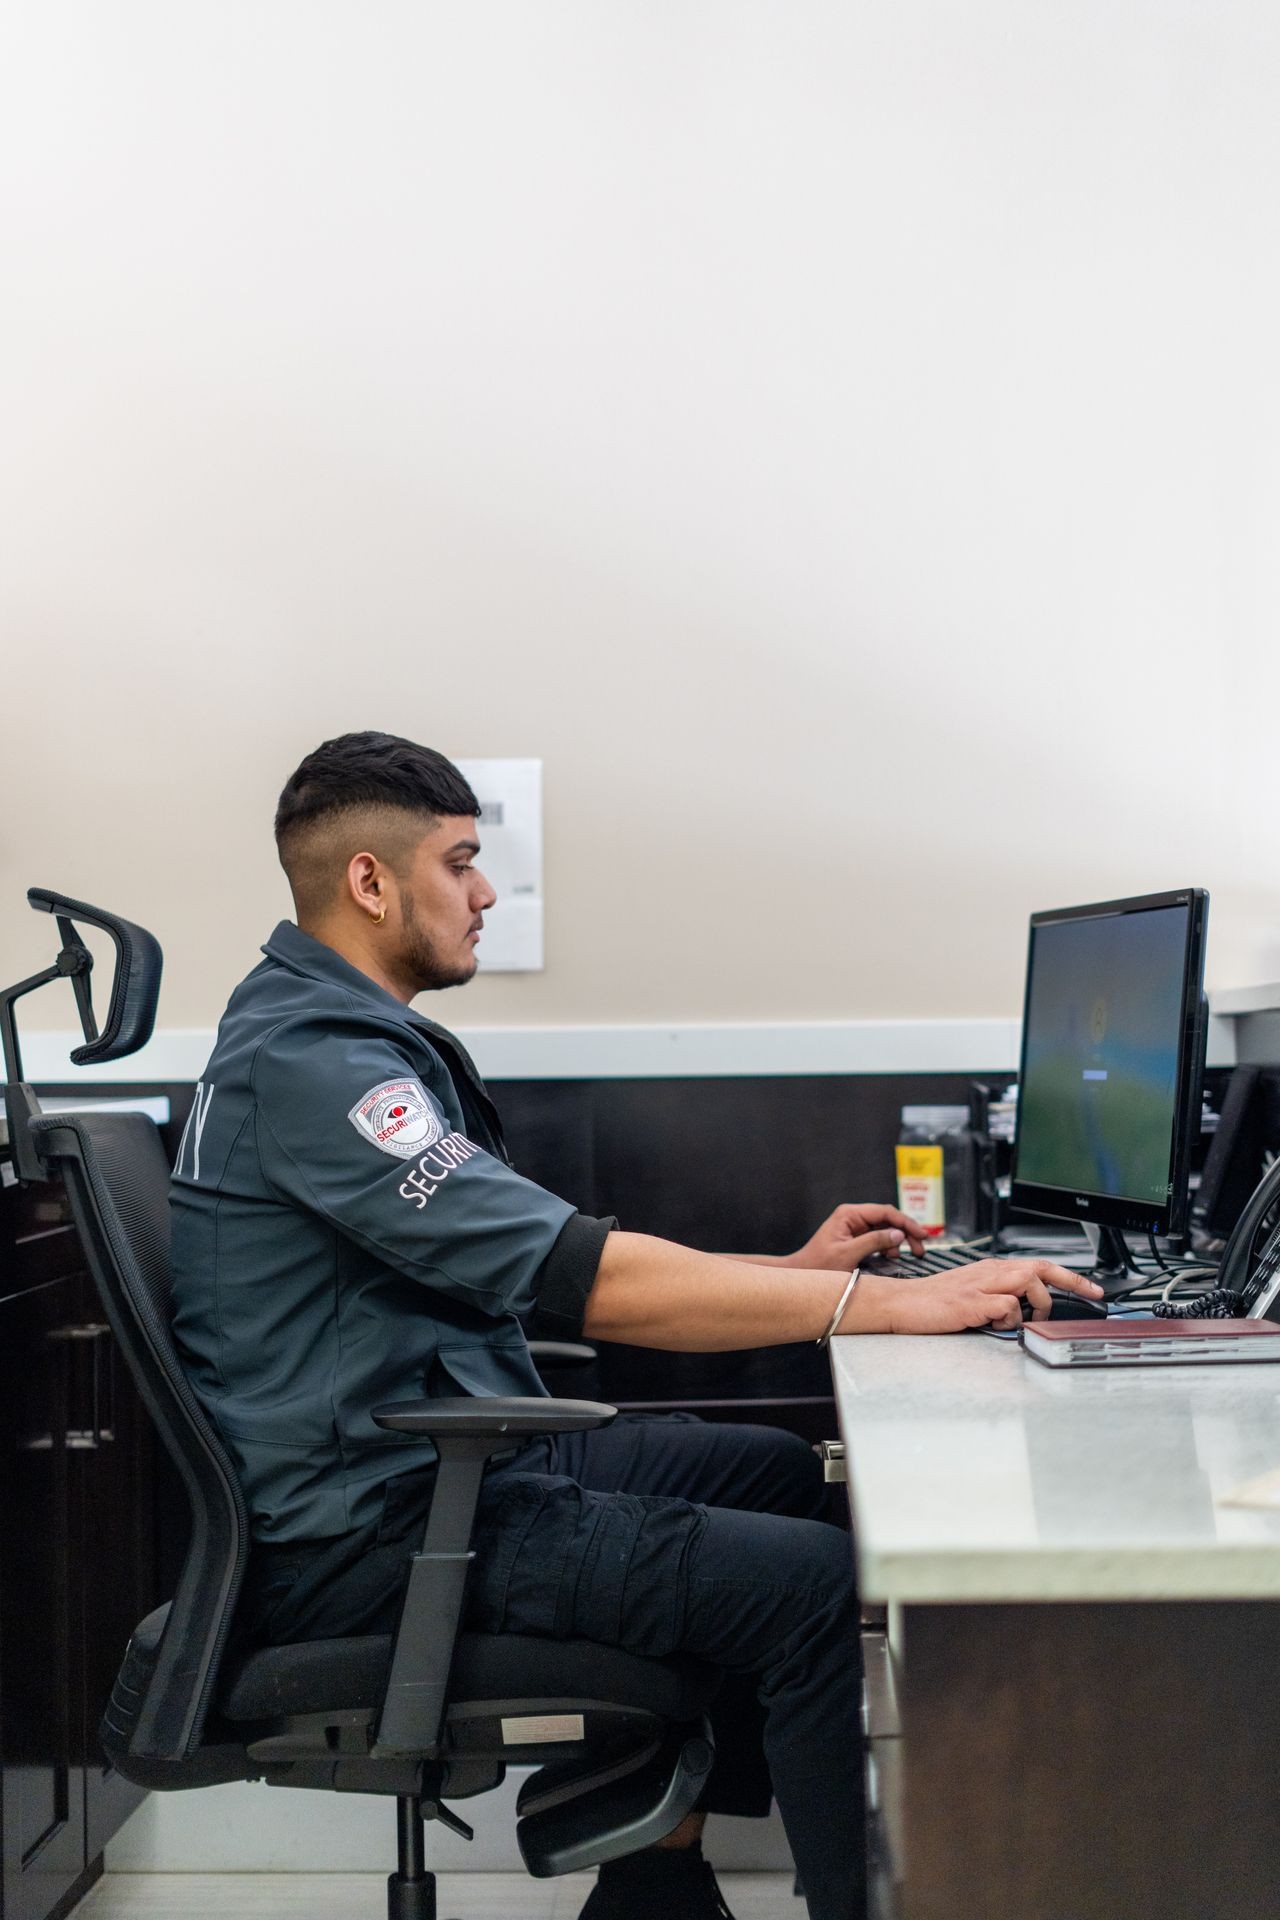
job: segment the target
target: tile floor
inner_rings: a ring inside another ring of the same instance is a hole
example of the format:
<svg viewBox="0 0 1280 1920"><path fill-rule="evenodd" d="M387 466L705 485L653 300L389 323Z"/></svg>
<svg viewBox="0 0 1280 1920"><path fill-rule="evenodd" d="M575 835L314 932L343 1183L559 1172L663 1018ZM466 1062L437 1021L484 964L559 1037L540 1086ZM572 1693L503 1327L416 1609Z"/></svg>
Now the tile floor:
<svg viewBox="0 0 1280 1920"><path fill-rule="evenodd" d="M380 1920L385 1917L385 1876L368 1874L111 1874L105 1875L74 1910L74 1920L222 1920ZM594 1875L569 1876L561 1880L536 1881L519 1874L468 1873L439 1876L440 1920L575 1920L594 1882ZM758 1872L723 1875L720 1883L736 1920L803 1920L804 1906L793 1898L791 1875Z"/></svg>

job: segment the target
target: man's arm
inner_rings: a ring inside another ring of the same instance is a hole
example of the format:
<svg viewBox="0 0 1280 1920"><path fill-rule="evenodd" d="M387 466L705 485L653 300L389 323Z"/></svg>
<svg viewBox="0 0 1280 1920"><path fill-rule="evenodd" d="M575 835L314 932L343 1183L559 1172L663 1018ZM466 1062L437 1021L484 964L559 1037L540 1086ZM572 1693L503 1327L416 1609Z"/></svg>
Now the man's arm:
<svg viewBox="0 0 1280 1920"><path fill-rule="evenodd" d="M762 1254L721 1253L716 1257L734 1262L763 1267L791 1268L799 1264L795 1254L782 1256Z"/></svg>
<svg viewBox="0 0 1280 1920"><path fill-rule="evenodd" d="M586 1305L582 1331L589 1338L672 1351L728 1351L820 1339L829 1323L849 1277L844 1272L775 1268L699 1252L648 1236L614 1231L607 1236ZM840 1333L910 1332L941 1333L988 1325L1010 1329L1022 1324L1021 1298L1029 1299L1035 1318L1048 1317L1050 1284L1093 1300L1103 1292L1095 1283L1043 1259L977 1262L929 1277L908 1278L862 1273L841 1321Z"/></svg>

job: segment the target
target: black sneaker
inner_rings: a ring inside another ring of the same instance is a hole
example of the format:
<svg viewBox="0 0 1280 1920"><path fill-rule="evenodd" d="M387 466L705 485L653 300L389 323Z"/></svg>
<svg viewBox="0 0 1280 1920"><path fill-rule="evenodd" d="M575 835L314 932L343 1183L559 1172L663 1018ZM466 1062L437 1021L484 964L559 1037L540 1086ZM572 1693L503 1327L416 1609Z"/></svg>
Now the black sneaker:
<svg viewBox="0 0 1280 1920"><path fill-rule="evenodd" d="M600 1869L597 1884L581 1912L580 1920L653 1920L659 1913L663 1920L734 1920L710 1866L697 1844L689 1848L650 1849L607 1864Z"/></svg>

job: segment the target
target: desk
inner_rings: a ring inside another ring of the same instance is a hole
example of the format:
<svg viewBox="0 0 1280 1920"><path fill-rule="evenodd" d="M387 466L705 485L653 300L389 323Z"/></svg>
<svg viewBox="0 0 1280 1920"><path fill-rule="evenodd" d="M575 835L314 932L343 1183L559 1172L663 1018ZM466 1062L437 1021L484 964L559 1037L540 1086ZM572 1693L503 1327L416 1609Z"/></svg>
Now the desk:
<svg viewBox="0 0 1280 1920"><path fill-rule="evenodd" d="M1280 1368L1269 1365L1096 1370L1068 1375L1041 1367L1014 1345L974 1335L924 1339L838 1338L831 1348L863 1600L888 1606L888 1635L868 1640L868 1744L879 1913L905 1920L1269 1920L1280 1908L1280 1514L1222 1506L1222 1494L1280 1463Z"/></svg>

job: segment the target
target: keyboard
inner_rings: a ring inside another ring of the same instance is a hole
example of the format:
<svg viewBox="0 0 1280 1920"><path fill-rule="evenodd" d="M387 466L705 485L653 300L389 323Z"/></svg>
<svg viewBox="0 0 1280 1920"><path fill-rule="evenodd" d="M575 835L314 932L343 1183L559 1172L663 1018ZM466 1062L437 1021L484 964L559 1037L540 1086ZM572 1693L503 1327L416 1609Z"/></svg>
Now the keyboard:
<svg viewBox="0 0 1280 1920"><path fill-rule="evenodd" d="M989 1248L981 1249L959 1246L931 1249L927 1246L920 1256L909 1253L897 1252L887 1256L874 1258L864 1263L871 1271L893 1276L924 1276L948 1271L967 1264L989 1260L994 1257Z"/></svg>

